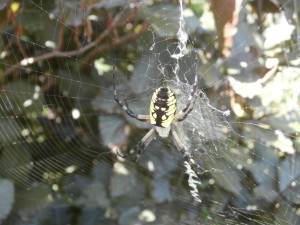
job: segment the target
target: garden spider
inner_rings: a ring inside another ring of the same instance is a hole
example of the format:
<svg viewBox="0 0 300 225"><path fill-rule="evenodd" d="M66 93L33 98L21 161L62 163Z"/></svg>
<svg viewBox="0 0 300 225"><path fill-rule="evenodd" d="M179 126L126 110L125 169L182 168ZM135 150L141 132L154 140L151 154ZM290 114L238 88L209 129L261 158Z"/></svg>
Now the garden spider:
<svg viewBox="0 0 300 225"><path fill-rule="evenodd" d="M170 136L181 155L184 160L185 161L190 164L193 169L201 169L201 166L196 165L190 154L185 148L177 133L171 125L176 122L180 122L187 118L188 114L192 111L196 100L199 94L199 91L197 87L198 81L197 75L195 76L195 80L192 86L191 92L187 102L184 108L176 114L176 97L174 92L170 88L166 87L160 87L156 89L152 97L150 105L150 115L138 115L133 112L129 107L126 99L124 97L124 103L119 99L115 85L115 69L113 69L113 78L114 98L115 100L129 116L143 122L149 122L155 126L148 131L148 132L134 148L130 150L129 155L135 163L139 157L141 153L150 143L154 138L158 135L163 138L167 138ZM128 156L128 154L123 155L118 152L117 153L120 157L125 158ZM135 154L137 149L137 154Z"/></svg>

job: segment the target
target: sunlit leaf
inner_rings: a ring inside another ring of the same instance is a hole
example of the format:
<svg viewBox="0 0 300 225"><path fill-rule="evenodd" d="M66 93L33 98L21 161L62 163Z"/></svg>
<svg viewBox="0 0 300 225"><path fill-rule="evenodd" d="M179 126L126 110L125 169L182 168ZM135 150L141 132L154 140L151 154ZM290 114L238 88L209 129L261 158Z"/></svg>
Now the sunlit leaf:
<svg viewBox="0 0 300 225"><path fill-rule="evenodd" d="M20 3L16 2L14 2L11 4L11 8L13 12L16 12L20 7Z"/></svg>
<svg viewBox="0 0 300 225"><path fill-rule="evenodd" d="M282 131L286 134L293 134L300 130L300 122L299 124L300 118L300 112L297 110L288 110L284 113L280 113L263 118L262 121L263 122L270 125L273 129L277 129Z"/></svg>
<svg viewBox="0 0 300 225"><path fill-rule="evenodd" d="M286 134L279 130L265 129L261 126L257 126L258 123L254 121L247 121L245 126L244 127L244 135L248 138L259 141L264 143L267 147L276 149L282 152L285 152L291 154L295 153L295 150L292 141Z"/></svg>

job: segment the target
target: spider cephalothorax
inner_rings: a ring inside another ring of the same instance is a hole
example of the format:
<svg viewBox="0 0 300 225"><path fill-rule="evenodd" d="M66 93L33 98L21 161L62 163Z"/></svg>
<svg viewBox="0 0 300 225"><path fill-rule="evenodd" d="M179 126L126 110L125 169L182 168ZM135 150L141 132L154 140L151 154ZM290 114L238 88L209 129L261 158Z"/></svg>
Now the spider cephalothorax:
<svg viewBox="0 0 300 225"><path fill-rule="evenodd" d="M115 87L115 83L113 83L114 91L114 97L115 101L119 104L128 115L140 121L146 122L150 122L154 127L148 131L148 132L136 146L136 147L129 151L129 154L134 161L136 161L142 152L150 143L157 135L163 138L171 137L184 160L193 166L196 166L194 161L191 157L190 153L186 150L179 137L176 131L172 127L173 122L179 122L184 120L192 110L199 92L197 88L197 76L196 74L194 84L192 85L190 97L189 97L185 106L182 110L176 113L176 97L174 92L168 87L160 87L156 89L152 97L150 105L150 115L138 115L133 112L129 107L127 103L126 99L124 99L125 104L122 103L117 94ZM124 158L128 156L127 154L125 155L117 154ZM113 72L113 81L115 75Z"/></svg>

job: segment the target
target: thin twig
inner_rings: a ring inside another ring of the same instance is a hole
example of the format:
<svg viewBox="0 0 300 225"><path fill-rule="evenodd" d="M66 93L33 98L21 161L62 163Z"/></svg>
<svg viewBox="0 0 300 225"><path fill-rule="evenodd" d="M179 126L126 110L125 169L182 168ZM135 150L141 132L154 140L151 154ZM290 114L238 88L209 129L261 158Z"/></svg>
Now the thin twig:
<svg viewBox="0 0 300 225"><path fill-rule="evenodd" d="M123 36L119 38L115 39L110 43L101 45L96 48L90 52L83 58L82 63L83 63L80 67L80 69L82 69L87 65L89 65L92 60L100 53L113 47L135 40L141 36L147 29L148 27L146 23L144 23L143 22L141 31L137 33L131 33Z"/></svg>
<svg viewBox="0 0 300 225"><path fill-rule="evenodd" d="M56 49L57 51L61 51L62 50L63 42L64 39L63 39L65 32L65 26L61 23L59 24L58 39Z"/></svg>
<svg viewBox="0 0 300 225"><path fill-rule="evenodd" d="M9 76L17 69L23 68L27 66L35 63L39 61L43 61L52 58L57 57L71 57L80 55L89 50L96 47L97 48L99 44L103 39L109 35L112 30L123 25L124 25L125 21L129 22L127 21L133 17L132 11L127 18L128 19L122 20L122 16L125 10L122 10L115 16L112 22L108 28L98 36L96 40L90 43L78 50L73 50L64 52L58 51L51 52L35 57L24 58L24 59L8 68L1 77L1 79L5 79L8 75Z"/></svg>

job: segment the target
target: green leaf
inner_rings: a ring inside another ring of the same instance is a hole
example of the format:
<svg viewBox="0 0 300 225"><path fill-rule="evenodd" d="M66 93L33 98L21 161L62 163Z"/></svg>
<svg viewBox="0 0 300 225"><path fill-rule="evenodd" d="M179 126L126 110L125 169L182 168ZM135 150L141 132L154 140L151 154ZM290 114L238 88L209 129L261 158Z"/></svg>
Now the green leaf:
<svg viewBox="0 0 300 225"><path fill-rule="evenodd" d="M262 122L269 125L274 129L277 129L285 133L286 134L293 134L299 131L300 129L300 111L298 110L287 110L286 112L277 114L262 118L261 122Z"/></svg>
<svg viewBox="0 0 300 225"><path fill-rule="evenodd" d="M277 113L280 112L285 113L292 110L299 110L299 107L296 107L298 99L295 93L298 93L300 84L300 69L297 67L290 66L288 67L281 67L279 72L274 75L274 78L269 82L267 84L262 91L259 96L262 101L262 105L267 106L267 108L273 109L272 111Z"/></svg>
<svg viewBox="0 0 300 225"><path fill-rule="evenodd" d="M143 152L141 157L140 158L137 163L138 163L148 170L155 170L155 172L154 176L157 178L165 177L166 176L170 173L174 171L178 168L177 164L181 163L181 157L177 150L175 146L172 147L172 152L168 151L169 150L163 143L161 139L157 138L152 141L147 148L147 150ZM182 163L182 168L185 168L183 164ZM134 143L135 146L138 143ZM149 165L153 165L150 168Z"/></svg>
<svg viewBox="0 0 300 225"><path fill-rule="evenodd" d="M121 7L130 6L128 5L133 4L137 2L134 0L85 0L85 1L89 2L87 1L93 2L97 1L97 3L92 4L91 7L96 8L104 8L108 9L116 7Z"/></svg>
<svg viewBox="0 0 300 225"><path fill-rule="evenodd" d="M42 184L29 188L25 190L21 190L16 193L16 208L21 214L28 215L32 213L35 213L48 205L52 202L50 195L49 188L45 186L47 185L40 185Z"/></svg>
<svg viewBox="0 0 300 225"><path fill-rule="evenodd" d="M293 146L293 143L289 137L281 131L279 130L273 130L269 128L267 129L263 128L263 125L257 121L245 121L244 126L244 130L243 135L248 139L257 141L270 148L274 148L282 152L288 153L292 154L296 152Z"/></svg>
<svg viewBox="0 0 300 225"><path fill-rule="evenodd" d="M139 177L140 174L137 171L129 162L127 164L123 164L119 162L114 164L114 172L111 177L109 185L110 187L110 195L113 200L122 199L123 204L122 205L123 209L139 204L144 197L146 193L146 185L144 182L143 178Z"/></svg>
<svg viewBox="0 0 300 225"><path fill-rule="evenodd" d="M122 212L122 214L120 215L118 223L121 225L141 224L142 220L141 222L138 218L139 213L140 214L142 210L141 211L140 207L136 206L137 207L133 207L129 208Z"/></svg>
<svg viewBox="0 0 300 225"><path fill-rule="evenodd" d="M218 185L218 186L233 194L237 196L239 195L242 189L242 187L240 181L239 172L237 168L235 168L229 164L224 161L217 159L215 159L212 165L207 168L215 168L213 169L217 171L213 173L212 172L212 176Z"/></svg>
<svg viewBox="0 0 300 225"><path fill-rule="evenodd" d="M140 93L144 92L148 89L154 86L153 79L157 79L160 73L157 62L156 58L152 55L147 54L142 56L140 60L135 63L134 68L130 81L130 86L135 92ZM144 68L146 67L147 69Z"/></svg>
<svg viewBox="0 0 300 225"><path fill-rule="evenodd" d="M97 77L92 76L92 77L87 76L80 73L78 71L71 74L70 71L65 71L63 70L59 71L60 75L60 76L55 77L56 79L57 86L59 86L60 90L62 93L66 93L68 97L77 98L79 98L78 102L82 97L86 102L86 98L91 98L95 96L96 96L97 92L99 89L100 83L98 86L97 83L98 82ZM101 85L105 85L107 84L101 83Z"/></svg>
<svg viewBox="0 0 300 225"><path fill-rule="evenodd" d="M166 202L170 202L172 201L174 196L172 196L171 189L170 181L165 178L161 179L162 178L157 178L157 176L156 176L153 181L153 196L159 204L160 203Z"/></svg>
<svg viewBox="0 0 300 225"><path fill-rule="evenodd" d="M252 158L252 155L251 150L247 148L243 148L242 146L233 146L229 148L227 149L229 150L220 151L220 153L219 157L223 157L225 161L229 163L233 166L240 169L244 168L248 168L250 167L249 160L253 159Z"/></svg>
<svg viewBox="0 0 300 225"><path fill-rule="evenodd" d="M7 5L7 2L8 4L9 0L2 0L0 3L0 10L4 9Z"/></svg>
<svg viewBox="0 0 300 225"><path fill-rule="evenodd" d="M138 18L146 19L159 37L175 37L179 29L179 24L180 12L179 5L165 3L162 9L162 5L159 3L157 3L139 10L138 14ZM198 18L194 16L193 12L187 8L185 12L184 18L185 22L185 26L184 30L189 34L193 33L199 26L200 28L200 23Z"/></svg>
<svg viewBox="0 0 300 225"><path fill-rule="evenodd" d="M56 8L53 12L54 16L61 21L64 21L64 24L67 26L78 26L83 24L84 19L86 15L86 12L83 10L79 10L81 1L77 0L64 0L63 2L58 0L56 0Z"/></svg>
<svg viewBox="0 0 300 225"><path fill-rule="evenodd" d="M265 84L260 83L259 77L253 75L252 81L243 81L244 77L238 78L229 77L228 79L231 85L235 92L244 98L248 98L248 103L253 111L254 118L260 118L264 115L273 114L285 115L284 114L288 113L287 118L294 120L290 115L294 111L299 111L299 107L297 107L297 95L294 94L298 92L298 88L300 85L300 78L299 74L300 72L299 68L290 66L291 67L280 67L279 72L273 75L272 79L268 80Z"/></svg>
<svg viewBox="0 0 300 225"><path fill-rule="evenodd" d="M299 223L299 209L291 207L292 206L288 203L284 201L283 201L277 206L279 206L279 210L278 208L276 212L274 219L275 218L274 224L285 224L290 225L295 224L295 225Z"/></svg>
<svg viewBox="0 0 300 225"><path fill-rule="evenodd" d="M133 189L138 186L138 181L134 171L130 171L122 164L121 163L117 163L114 168L116 172L113 174L110 182L110 186L111 196L113 199L124 195L128 195L130 192L131 194ZM135 194L136 192L138 190L135 190Z"/></svg>
<svg viewBox="0 0 300 225"><path fill-rule="evenodd" d="M26 3L22 5L21 6L21 13L18 14L19 16L18 20L23 27L26 32L31 33L37 31L41 32L37 34L42 35L43 35L41 31L48 33L49 31L49 33L55 29L51 27L50 29L44 29L45 27L45 23L46 21L50 21L49 14L45 13L41 13L40 9L36 3ZM51 10L53 6L54 5L52 1L48 2L43 2L41 7L45 10ZM53 36L53 31L52 33Z"/></svg>
<svg viewBox="0 0 300 225"><path fill-rule="evenodd" d="M126 141L126 137L125 130L126 122L121 118L116 116L108 115L100 115L99 118L99 129L101 133L101 137L103 141L102 144L106 145L111 143L116 144L122 144Z"/></svg>
<svg viewBox="0 0 300 225"><path fill-rule="evenodd" d="M4 146L0 156L0 175L11 178L12 179L18 184L19 184L23 185L27 183L28 176L30 172L32 164L31 163L31 157L26 148L25 149L23 143L18 143L20 144L10 145Z"/></svg>
<svg viewBox="0 0 300 225"><path fill-rule="evenodd" d="M2 144L3 145L7 145L5 144L11 145L12 143L17 144L22 141L21 131L21 127L18 124L15 119L11 118L0 117L0 141Z"/></svg>
<svg viewBox="0 0 300 225"><path fill-rule="evenodd" d="M57 28L57 20L52 19L53 14L47 12L51 12L55 6L54 1L37 1L35 2L29 2L22 4L20 9L21 13L16 14L19 16L18 21L23 26L24 30L24 37L21 37L23 41L34 36L35 39L33 41L29 46L36 48L39 44L39 46L35 52L35 54L40 54L39 49L45 46L46 42L53 43L57 42L58 36L58 32L54 32ZM27 42L27 48L31 49L28 46L29 42ZM44 12L41 14L41 8ZM43 49L46 50L47 47Z"/></svg>
<svg viewBox="0 0 300 225"><path fill-rule="evenodd" d="M254 146L252 150L254 156L253 159L253 163L249 169L254 177L256 185L254 189L254 193L257 199L263 199L267 203L272 203L278 198L279 194L278 188L277 171L279 160L279 156L276 151L273 150L257 143L254 143Z"/></svg>
<svg viewBox="0 0 300 225"><path fill-rule="evenodd" d="M264 34L265 38L264 47L267 49L274 48L272 47L278 46L282 51L282 48L281 47L284 42L289 40L292 38L292 34L295 28L295 27L289 24L283 14L279 14L280 17L278 19L279 22L275 25L271 26L269 26L265 29ZM279 33L282 35L273 35L276 34Z"/></svg>
<svg viewBox="0 0 300 225"><path fill-rule="evenodd" d="M1 115L6 115L12 112L18 115L27 112L31 114L36 111L41 112L43 108L44 102L40 92L40 88L36 87L32 84L23 80L19 79L9 83L5 85L0 93L1 100L0 105L3 110L1 110Z"/></svg>
<svg viewBox="0 0 300 225"><path fill-rule="evenodd" d="M295 139L293 141L295 148L298 154L300 153L300 138L299 134L297 134Z"/></svg>
<svg viewBox="0 0 300 225"><path fill-rule="evenodd" d="M300 189L299 185L300 179L300 171L299 167L300 161L300 156L298 155L288 155L286 159L281 163L278 169L279 181L279 190L280 190L287 201L292 202L296 204L300 204Z"/></svg>
<svg viewBox="0 0 300 225"><path fill-rule="evenodd" d="M269 203L273 203L279 196L279 194L277 190L277 184L276 175L277 171L275 166L271 164L268 160L261 160L259 161L254 163L252 167L252 171L256 181L258 183L256 187L254 188L254 192L256 196L258 199L262 199Z"/></svg>
<svg viewBox="0 0 300 225"><path fill-rule="evenodd" d="M110 206L110 199L108 198L107 191L104 185L101 181L94 181L88 185L83 191L82 195L80 197L77 202L78 205L83 206L89 208L102 208L104 209Z"/></svg>
<svg viewBox="0 0 300 225"><path fill-rule="evenodd" d="M93 108L95 111L100 112L102 111L108 113L113 113L115 108L118 107L116 102L112 102L115 100L113 100L114 96L113 95L113 91L105 88L101 90L101 93L100 93L94 98L92 102Z"/></svg>
<svg viewBox="0 0 300 225"><path fill-rule="evenodd" d="M297 12L298 8L296 2L294 1L278 0L278 1L283 7L285 15L287 19L290 24L297 24L297 19L294 18L297 18Z"/></svg>
<svg viewBox="0 0 300 225"><path fill-rule="evenodd" d="M14 202L14 198L15 192L13 184L10 180L2 179L0 179L0 218L0 222L1 224L1 220L5 219L11 210L12 206Z"/></svg>

